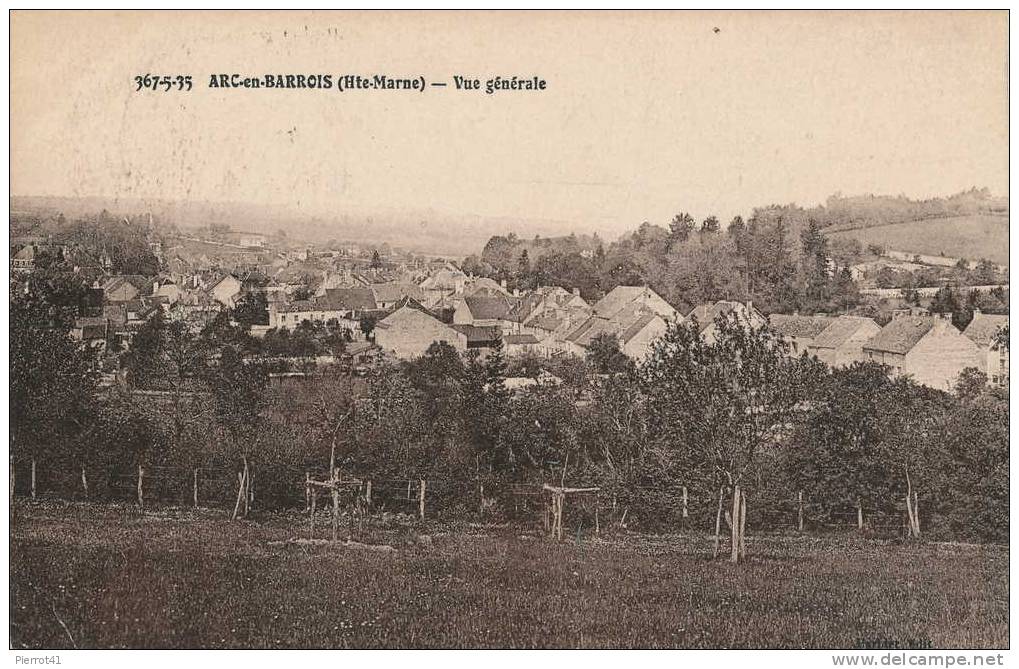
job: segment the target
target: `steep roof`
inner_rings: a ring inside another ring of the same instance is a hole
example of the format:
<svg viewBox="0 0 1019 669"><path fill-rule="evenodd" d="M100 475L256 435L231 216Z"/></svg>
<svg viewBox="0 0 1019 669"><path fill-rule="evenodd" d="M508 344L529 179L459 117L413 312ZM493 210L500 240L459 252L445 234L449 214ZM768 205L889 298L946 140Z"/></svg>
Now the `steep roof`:
<svg viewBox="0 0 1019 669"><path fill-rule="evenodd" d="M812 345L816 348L834 349L840 347L848 340L863 326L869 322L876 324L871 318L852 316L839 316L830 323L814 340Z"/></svg>
<svg viewBox="0 0 1019 669"><path fill-rule="evenodd" d="M478 293L484 293L508 295L508 291L499 283L492 279L487 277L482 277L477 279L467 287L465 293L468 295L474 295Z"/></svg>
<svg viewBox="0 0 1019 669"><path fill-rule="evenodd" d="M505 335L503 338L504 343L508 345L516 344L517 345L524 345L537 344L540 342L534 334L512 334L510 335Z"/></svg>
<svg viewBox="0 0 1019 669"><path fill-rule="evenodd" d="M406 308L416 309L430 316L436 317L434 313L420 302L412 297L408 296L405 296L396 303L394 307L394 311L401 308L408 307Z"/></svg>
<svg viewBox="0 0 1019 669"><path fill-rule="evenodd" d="M714 323L717 318L735 312L740 316L749 319L757 318L766 321L765 317L755 308L736 301L722 300L715 303L699 305L692 310L688 316L689 319L696 319L699 331L703 332Z"/></svg>
<svg viewBox="0 0 1019 669"><path fill-rule="evenodd" d="M78 317L75 321L75 328L82 330L82 340L91 340L102 339L107 336L108 320L103 317Z"/></svg>
<svg viewBox="0 0 1019 669"><path fill-rule="evenodd" d="M650 312L640 316L633 322L621 333L620 338L624 343L628 342L654 320L661 317L656 314Z"/></svg>
<svg viewBox="0 0 1019 669"><path fill-rule="evenodd" d="M600 335L607 334L614 336L620 340L621 344L625 344L649 324L657 318L661 318L658 314L631 304L620 311L611 319L596 315L589 318L567 335L565 339L586 348Z"/></svg>
<svg viewBox="0 0 1019 669"><path fill-rule="evenodd" d="M712 322L715 304L702 304L697 306L687 314L688 320L695 320L699 326L702 331L706 325Z"/></svg>
<svg viewBox="0 0 1019 669"><path fill-rule="evenodd" d="M551 332L556 330L564 323L564 319L559 318L553 315L543 315L532 319L528 324L528 326L537 328Z"/></svg>
<svg viewBox="0 0 1019 669"><path fill-rule="evenodd" d="M611 317L625 307L632 304L641 304L664 318L669 318L675 315L675 309L656 293L647 286L617 286L601 299L593 305L594 312L598 315L604 317Z"/></svg>
<svg viewBox="0 0 1019 669"><path fill-rule="evenodd" d="M453 329L467 336L468 344L481 343L491 343L502 339L502 333L500 328L496 326L477 326L465 324L455 324L448 326Z"/></svg>
<svg viewBox="0 0 1019 669"><path fill-rule="evenodd" d="M460 281L464 280L466 276L462 271L446 268L436 272L421 282L421 288L429 290L454 290Z"/></svg>
<svg viewBox="0 0 1019 669"><path fill-rule="evenodd" d="M996 315L979 313L975 313L972 320L963 333L981 347L989 347L993 344L995 336L1001 328L1008 325L1008 315Z"/></svg>
<svg viewBox="0 0 1019 669"><path fill-rule="evenodd" d="M127 274L123 275L118 275L111 277L104 283L102 287L105 292L112 292L126 284L130 284L140 292L147 293L149 288L151 288L152 280L142 275L132 274Z"/></svg>
<svg viewBox="0 0 1019 669"><path fill-rule="evenodd" d="M324 296L320 300L321 305L331 309L350 311L374 310L378 308L372 289L365 287L357 288L335 288L327 289Z"/></svg>
<svg viewBox="0 0 1019 669"><path fill-rule="evenodd" d="M380 328L384 330L396 327L420 327L420 324L427 323L431 324L432 322L441 324L441 322L432 315L409 306L405 306L398 309L381 320L376 324L376 328Z"/></svg>
<svg viewBox="0 0 1019 669"><path fill-rule="evenodd" d="M769 320L772 329L781 335L792 337L816 337L832 324L834 318L826 316L807 316L776 314L772 314Z"/></svg>
<svg viewBox="0 0 1019 669"><path fill-rule="evenodd" d="M539 307L544 300L541 294L531 293L523 297L513 304L506 316L506 319L513 322L524 323L534 312Z"/></svg>
<svg viewBox="0 0 1019 669"><path fill-rule="evenodd" d="M936 324L937 317L925 316L902 316L893 319L878 333L863 345L863 349L900 354L908 353Z"/></svg>
<svg viewBox="0 0 1019 669"><path fill-rule="evenodd" d="M370 287L374 294L374 299L378 302L394 302L406 297L411 297L419 301L424 299L424 291L418 286L411 283L393 282L386 283L373 283Z"/></svg>
<svg viewBox="0 0 1019 669"><path fill-rule="evenodd" d="M507 316L512 306L510 300L503 296L476 295L465 297L465 302L472 315L476 319L502 319Z"/></svg>

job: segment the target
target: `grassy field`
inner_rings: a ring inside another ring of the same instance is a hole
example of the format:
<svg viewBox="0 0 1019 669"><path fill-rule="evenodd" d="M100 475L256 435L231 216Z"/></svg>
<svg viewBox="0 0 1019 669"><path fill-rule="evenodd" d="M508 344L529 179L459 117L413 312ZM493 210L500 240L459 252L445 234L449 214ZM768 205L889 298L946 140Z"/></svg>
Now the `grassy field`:
<svg viewBox="0 0 1019 669"><path fill-rule="evenodd" d="M878 244L888 249L926 255L966 258L974 261L985 258L1002 265L1008 265L1008 218L1001 216L975 215L927 220L828 233L831 238L857 238L865 245Z"/></svg>
<svg viewBox="0 0 1019 669"><path fill-rule="evenodd" d="M366 544L390 544L392 551L287 541L306 534L306 522L298 514L231 523L219 512L165 512L141 514L127 507L20 502L12 543L11 590L11 647L16 648L123 648L634 647L660 648L771 647L855 647L862 642L929 644L934 647L1001 647L1008 644L1008 550L998 546L880 543L845 535L830 537L749 537L747 563L737 566L711 559L708 535L618 536L554 543L517 528L466 526L455 532L437 526L374 528L361 537Z"/></svg>

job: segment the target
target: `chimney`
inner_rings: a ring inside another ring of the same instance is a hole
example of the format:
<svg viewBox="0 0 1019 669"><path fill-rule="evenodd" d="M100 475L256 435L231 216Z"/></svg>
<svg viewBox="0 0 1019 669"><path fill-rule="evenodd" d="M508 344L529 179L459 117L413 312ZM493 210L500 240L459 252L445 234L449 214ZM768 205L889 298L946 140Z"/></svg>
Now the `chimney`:
<svg viewBox="0 0 1019 669"><path fill-rule="evenodd" d="M579 288L576 287L572 289L572 293L575 297L579 297L580 296L580 292Z"/></svg>
<svg viewBox="0 0 1019 669"><path fill-rule="evenodd" d="M500 280L500 286L505 290L507 287L507 283L505 279L501 279L503 280Z"/></svg>

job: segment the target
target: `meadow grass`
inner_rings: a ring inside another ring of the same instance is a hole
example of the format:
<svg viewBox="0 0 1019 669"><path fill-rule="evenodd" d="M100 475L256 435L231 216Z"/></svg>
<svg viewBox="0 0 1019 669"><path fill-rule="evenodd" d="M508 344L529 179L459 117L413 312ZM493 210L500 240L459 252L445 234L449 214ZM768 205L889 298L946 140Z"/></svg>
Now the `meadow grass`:
<svg viewBox="0 0 1019 669"><path fill-rule="evenodd" d="M857 238L864 244L879 244L889 249L925 255L967 258L974 264L982 257L999 264L1008 265L1008 218L1000 216L974 215L892 224L853 230L829 232L829 236L836 238Z"/></svg>
<svg viewBox="0 0 1019 669"><path fill-rule="evenodd" d="M499 526L374 527L360 537L365 543L394 545L390 552L287 541L307 534L307 522L298 514L232 522L221 512L168 511L142 514L128 507L59 503L19 504L11 546L11 643L13 648L190 648L600 648L854 648L862 643L929 644L934 648L1005 647L1008 642L1008 549L1002 546L877 542L847 534L823 537L749 536L747 561L739 566L711 558L711 538L705 533L660 536L622 535L553 542L526 528ZM428 532L430 541L408 541L418 532Z"/></svg>

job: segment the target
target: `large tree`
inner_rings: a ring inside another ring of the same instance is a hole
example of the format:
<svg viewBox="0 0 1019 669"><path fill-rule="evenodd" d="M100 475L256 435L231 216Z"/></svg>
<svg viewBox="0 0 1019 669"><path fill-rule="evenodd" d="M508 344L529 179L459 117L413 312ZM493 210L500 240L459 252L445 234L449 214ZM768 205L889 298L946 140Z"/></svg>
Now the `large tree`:
<svg viewBox="0 0 1019 669"><path fill-rule="evenodd" d="M761 452L785 441L797 412L805 410L807 400L824 370L813 359L789 357L787 344L765 329L755 329L731 316L717 319L718 333L715 341L707 344L693 325L671 323L640 370L648 405L649 432L653 437L652 447L663 466L681 480L698 480L720 490L719 517L722 509L721 497L726 491L731 501L732 561L738 561L744 551L743 530L746 508L746 488L754 476Z"/></svg>
<svg viewBox="0 0 1019 669"><path fill-rule="evenodd" d="M98 380L98 363L95 351L70 337L68 327L61 321L52 319L52 305L37 295L17 295L10 305L10 433L12 456L28 458L33 462L44 456L56 466L69 455L84 464L89 457L91 442L84 438L95 412L96 389Z"/></svg>

